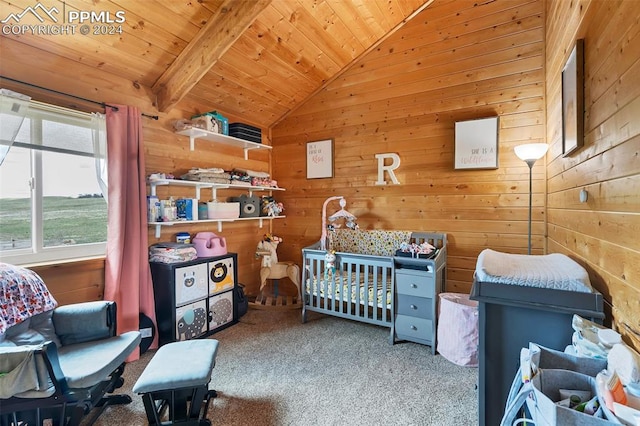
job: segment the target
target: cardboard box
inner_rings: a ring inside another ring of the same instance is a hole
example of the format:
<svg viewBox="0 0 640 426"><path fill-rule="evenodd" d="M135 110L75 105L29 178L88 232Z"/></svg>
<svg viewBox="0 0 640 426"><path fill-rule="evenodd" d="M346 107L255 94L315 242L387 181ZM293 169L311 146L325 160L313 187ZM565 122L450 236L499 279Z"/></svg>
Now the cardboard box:
<svg viewBox="0 0 640 426"><path fill-rule="evenodd" d="M176 200L177 216L177 220L187 220L189 221L198 219L198 199L187 199L184 198Z"/></svg>
<svg viewBox="0 0 640 426"><path fill-rule="evenodd" d="M206 113L192 116L191 119L193 121L203 121L205 130L226 135L229 135L229 128L228 119L215 111L211 111Z"/></svg>

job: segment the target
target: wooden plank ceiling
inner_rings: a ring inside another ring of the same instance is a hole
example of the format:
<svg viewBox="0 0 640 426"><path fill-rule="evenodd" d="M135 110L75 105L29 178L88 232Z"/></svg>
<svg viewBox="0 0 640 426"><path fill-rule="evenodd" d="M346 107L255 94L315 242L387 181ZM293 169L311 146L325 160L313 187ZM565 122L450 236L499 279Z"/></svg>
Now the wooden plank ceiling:
<svg viewBox="0 0 640 426"><path fill-rule="evenodd" d="M129 0L42 0L38 3L50 10L54 7L65 17L72 11L109 12L112 18L125 13L121 34L92 34L44 35L22 34L2 35L81 63L99 68L148 88L160 111L165 112L182 100L187 105L207 105L237 117L250 118L252 123L265 128L271 127L345 69L358 57L373 48L415 14L429 5L433 0ZM0 20L35 6L33 0L0 0ZM33 13L21 15L19 24L41 24Z"/></svg>

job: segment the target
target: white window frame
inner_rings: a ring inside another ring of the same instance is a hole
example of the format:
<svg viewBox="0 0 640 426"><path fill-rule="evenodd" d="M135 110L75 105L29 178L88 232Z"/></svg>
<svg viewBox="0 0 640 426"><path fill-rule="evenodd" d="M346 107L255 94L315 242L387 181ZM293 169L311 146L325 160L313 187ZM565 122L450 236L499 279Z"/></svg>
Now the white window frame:
<svg viewBox="0 0 640 426"><path fill-rule="evenodd" d="M43 169L42 150L30 148L31 168L31 178L30 182L31 200L31 248L0 251L0 261L17 265L21 265L79 260L87 258L106 257L106 241L97 243L77 244L66 246L44 247L43 193ZM27 113L32 122L31 133L31 138L42 138L41 118L31 116ZM89 116L89 114L45 104L35 103L43 109L50 108L73 115Z"/></svg>

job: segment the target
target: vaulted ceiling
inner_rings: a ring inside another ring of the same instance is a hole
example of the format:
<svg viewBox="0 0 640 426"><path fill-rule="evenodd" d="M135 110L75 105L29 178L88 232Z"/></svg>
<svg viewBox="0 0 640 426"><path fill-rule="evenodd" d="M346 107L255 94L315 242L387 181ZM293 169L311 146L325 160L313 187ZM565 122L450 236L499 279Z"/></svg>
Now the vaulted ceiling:
<svg viewBox="0 0 640 426"><path fill-rule="evenodd" d="M168 111L180 101L209 105L234 116L249 118L254 124L269 127L280 120L364 54L372 49L414 15L429 5L434 0L64 0L41 0L38 4L31 0L0 0L0 19L14 15L20 18L20 24L30 23L39 24L37 14L43 10L27 10L39 4L52 13L44 20L59 16L67 20L71 11L92 11L117 22L103 27L90 25L87 35L70 34L55 36L23 34L19 41L78 62L98 68L149 88L160 111ZM92 34L96 28L100 31L116 31L112 34Z"/></svg>

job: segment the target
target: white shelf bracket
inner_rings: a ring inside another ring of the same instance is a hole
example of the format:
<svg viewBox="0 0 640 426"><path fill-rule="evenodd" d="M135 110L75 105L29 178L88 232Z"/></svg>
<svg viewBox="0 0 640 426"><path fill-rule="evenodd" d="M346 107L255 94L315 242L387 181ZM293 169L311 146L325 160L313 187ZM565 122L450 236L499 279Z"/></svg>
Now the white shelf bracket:
<svg viewBox="0 0 640 426"><path fill-rule="evenodd" d="M196 197L199 201L200 199L201 192L201 188L200 186L196 186Z"/></svg>
<svg viewBox="0 0 640 426"><path fill-rule="evenodd" d="M161 234L161 225L155 225L155 236L156 238L160 238Z"/></svg>
<svg viewBox="0 0 640 426"><path fill-rule="evenodd" d="M214 202L217 201L217 189L216 187L212 187L212 199ZM199 200L199 197L198 198Z"/></svg>
<svg viewBox="0 0 640 426"><path fill-rule="evenodd" d="M263 220L261 217L259 220L259 228L262 228L263 226Z"/></svg>
<svg viewBox="0 0 640 426"><path fill-rule="evenodd" d="M217 224L218 222L218 232L221 233L222 231L222 221L218 221Z"/></svg>
<svg viewBox="0 0 640 426"><path fill-rule="evenodd" d="M192 134L189 138L190 140L190 150L193 151L194 151L194 142L195 138Z"/></svg>
<svg viewBox="0 0 640 426"><path fill-rule="evenodd" d="M253 146L248 146L244 148L244 159L247 160L248 160L248 152L251 150L259 149L259 147Z"/></svg>

